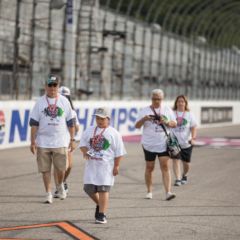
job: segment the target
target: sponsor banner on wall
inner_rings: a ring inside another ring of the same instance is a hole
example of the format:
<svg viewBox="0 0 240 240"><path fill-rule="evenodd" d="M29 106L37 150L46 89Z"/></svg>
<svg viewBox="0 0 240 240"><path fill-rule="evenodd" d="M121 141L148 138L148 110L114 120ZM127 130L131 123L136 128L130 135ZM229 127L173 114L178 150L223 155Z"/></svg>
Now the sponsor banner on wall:
<svg viewBox="0 0 240 240"><path fill-rule="evenodd" d="M233 107L229 106L221 107L214 107L208 106L210 107L201 107L201 124L205 124L220 123L229 123L233 122Z"/></svg>
<svg viewBox="0 0 240 240"><path fill-rule="evenodd" d="M122 136L135 136L141 134L141 130L135 128L135 123L141 108L151 105L150 101L98 101L100 102L92 101L75 101L74 105L80 124L80 134L89 126L95 124L95 118L93 115L97 108L105 106L111 109L111 125L115 127L120 132ZM0 101L0 149L15 147L28 146L30 143L30 134L29 119L31 110L35 103L34 101L5 101L7 102ZM238 117L240 113L239 102L232 103L232 106L225 106L221 102L222 107L215 106L211 108L211 101L208 108L204 102L205 107L202 107L203 103L199 103L195 104L192 102L191 110L197 118L198 126L214 125L214 123L224 123L222 122L235 123L240 122L240 118L237 117L237 122L236 119L236 114ZM170 107L172 106L172 101L164 101L164 103ZM235 115L235 121L233 121L233 111Z"/></svg>
<svg viewBox="0 0 240 240"><path fill-rule="evenodd" d="M106 102L102 103L96 102L75 102L74 104L77 115L79 120L80 126L80 134L88 127L95 124L95 118L93 115L98 107L105 106L111 108L111 125L113 126L124 136L140 134L142 132L134 127L139 111L143 106L146 106L146 102L140 102L137 104L133 104L125 102ZM0 149L8 148L13 147L25 146L30 144L30 129L29 125L30 113L33 106L35 102L31 101L27 102L15 102L9 103L5 102L3 106L0 101Z"/></svg>

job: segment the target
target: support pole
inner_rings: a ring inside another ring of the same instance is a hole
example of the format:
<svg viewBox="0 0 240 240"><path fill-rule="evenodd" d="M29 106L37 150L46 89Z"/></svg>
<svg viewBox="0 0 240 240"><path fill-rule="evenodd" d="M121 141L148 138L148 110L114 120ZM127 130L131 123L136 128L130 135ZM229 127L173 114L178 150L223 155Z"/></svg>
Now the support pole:
<svg viewBox="0 0 240 240"><path fill-rule="evenodd" d="M19 72L18 60L19 56L19 46L18 41L20 34L19 20L20 16L20 8L21 0L17 0L15 16L15 26L14 41L13 66L13 96L11 96L17 100L18 100L19 96L19 82L18 84L19 78L18 74Z"/></svg>

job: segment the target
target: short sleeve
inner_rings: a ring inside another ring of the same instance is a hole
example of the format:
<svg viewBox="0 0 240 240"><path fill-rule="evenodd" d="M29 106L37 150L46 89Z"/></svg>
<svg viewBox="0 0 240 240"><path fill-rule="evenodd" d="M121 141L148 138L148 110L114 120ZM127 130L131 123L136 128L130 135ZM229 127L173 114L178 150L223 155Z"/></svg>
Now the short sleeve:
<svg viewBox="0 0 240 240"><path fill-rule="evenodd" d="M138 114L136 122L137 122L143 118L146 114L146 112L145 108L143 109L141 109Z"/></svg>
<svg viewBox="0 0 240 240"><path fill-rule="evenodd" d="M116 142L115 141L116 146L115 153L115 157L119 157L125 155L126 153L125 147L123 142L122 137L119 132L116 132L115 138Z"/></svg>
<svg viewBox="0 0 240 240"><path fill-rule="evenodd" d="M32 110L30 114L30 121L33 120L36 122L39 122L40 118L39 109L39 101L37 101Z"/></svg>
<svg viewBox="0 0 240 240"><path fill-rule="evenodd" d="M80 141L79 147L88 147L89 146L88 137L88 129L86 129L82 134Z"/></svg>
<svg viewBox="0 0 240 240"><path fill-rule="evenodd" d="M195 117L190 111L190 127L193 128L191 127L196 127L197 126L197 122Z"/></svg>

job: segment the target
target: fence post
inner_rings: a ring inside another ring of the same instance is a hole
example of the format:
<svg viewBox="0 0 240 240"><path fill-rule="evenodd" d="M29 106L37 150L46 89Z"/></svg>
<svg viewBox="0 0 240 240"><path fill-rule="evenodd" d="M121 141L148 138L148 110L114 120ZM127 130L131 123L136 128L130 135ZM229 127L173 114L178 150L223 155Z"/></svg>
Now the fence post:
<svg viewBox="0 0 240 240"><path fill-rule="evenodd" d="M18 41L20 34L19 20L20 16L20 6L21 0L17 0L16 6L15 19L15 25L14 42L14 47L13 64L13 90L14 88L13 94L15 95L11 96L17 100L19 96L19 85L18 80L19 82L19 74L18 76L19 70L18 62L19 54L19 46Z"/></svg>

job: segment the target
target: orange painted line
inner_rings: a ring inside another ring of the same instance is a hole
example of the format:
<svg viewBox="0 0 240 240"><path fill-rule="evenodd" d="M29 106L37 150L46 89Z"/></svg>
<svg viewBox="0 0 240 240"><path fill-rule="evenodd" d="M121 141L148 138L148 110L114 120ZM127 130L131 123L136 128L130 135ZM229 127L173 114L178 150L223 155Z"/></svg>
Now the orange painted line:
<svg viewBox="0 0 240 240"><path fill-rule="evenodd" d="M36 228L47 227L55 226L58 224L56 223L48 223L46 224L40 224L32 225L20 226L10 227L4 228L0 228L0 232L3 231L11 231L15 230L28 229Z"/></svg>
<svg viewBox="0 0 240 240"><path fill-rule="evenodd" d="M73 226L68 223L64 222L60 222L59 224L58 222L58 226L62 228L64 230L69 233L73 236L78 239L85 240L93 240L95 239L84 233L84 232L77 228Z"/></svg>
<svg viewBox="0 0 240 240"><path fill-rule="evenodd" d="M27 229L39 228L50 227L58 227L64 231L68 234L72 236L76 239L83 240L93 240L97 238L92 237L86 233L82 230L71 224L67 222L55 222L53 223L37 224L33 225L17 226L14 227L0 228L0 232L7 231L11 231ZM31 240L35 240L33 239L28 239ZM0 240L2 240L1 237Z"/></svg>
<svg viewBox="0 0 240 240"><path fill-rule="evenodd" d="M40 240L42 239L38 239L26 238L0 238L0 240Z"/></svg>

